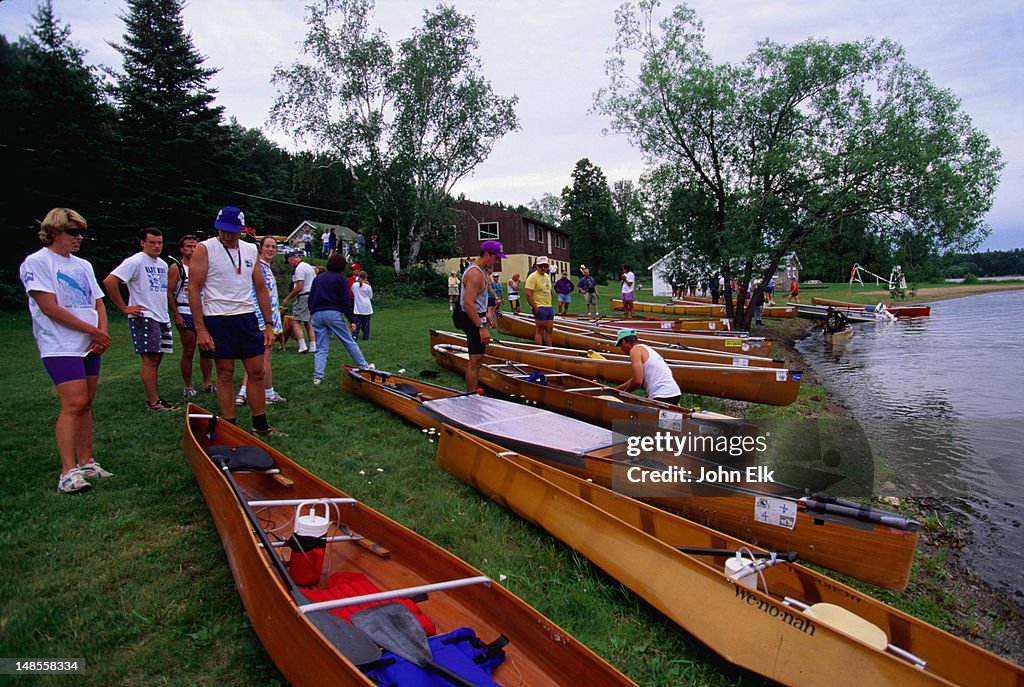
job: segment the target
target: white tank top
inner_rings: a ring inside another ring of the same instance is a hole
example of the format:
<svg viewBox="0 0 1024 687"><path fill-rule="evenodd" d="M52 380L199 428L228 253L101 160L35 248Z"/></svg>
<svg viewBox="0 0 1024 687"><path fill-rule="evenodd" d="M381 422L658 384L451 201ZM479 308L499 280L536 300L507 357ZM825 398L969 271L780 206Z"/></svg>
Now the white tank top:
<svg viewBox="0 0 1024 687"><path fill-rule="evenodd" d="M255 313L252 295L253 282L252 277L257 257L256 245L240 240L236 249L228 249L215 237L204 241L200 244L205 246L208 254L208 272L201 296L204 316L219 316Z"/></svg>
<svg viewBox="0 0 1024 687"><path fill-rule="evenodd" d="M176 262L180 268L179 273L179 281L176 288L175 299L175 303L179 314L186 314L191 315L191 311L188 299L188 282L189 266L180 261Z"/></svg>
<svg viewBox="0 0 1024 687"><path fill-rule="evenodd" d="M636 346L642 346L648 353L648 359L643 363L644 377L644 386L648 397L657 399L664 398L669 398L681 395L681 391L674 379L670 368L661 355L649 346L642 344Z"/></svg>

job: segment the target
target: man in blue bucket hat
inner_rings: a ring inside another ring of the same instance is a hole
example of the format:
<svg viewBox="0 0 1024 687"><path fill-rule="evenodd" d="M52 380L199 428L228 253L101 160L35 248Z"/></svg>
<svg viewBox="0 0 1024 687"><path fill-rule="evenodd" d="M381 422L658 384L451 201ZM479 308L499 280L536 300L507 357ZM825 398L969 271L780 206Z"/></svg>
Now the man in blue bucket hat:
<svg viewBox="0 0 1024 687"><path fill-rule="evenodd" d="M617 344L630 358L632 375L630 379L615 388L619 390L629 392L643 386L649 398L671 404L677 404L681 395L681 391L676 382L668 365L658 352L645 344L639 343L636 330L624 328L617 332Z"/></svg>
<svg viewBox="0 0 1024 687"><path fill-rule="evenodd" d="M253 244L239 239L245 225L243 211L228 205L220 210L213 224L219 235L197 245L192 257L190 272L189 302L192 312L201 356L214 359L217 377L216 393L222 417L233 424L237 424L233 382L235 359L241 360L248 378L248 385L256 391L264 388L264 349L273 345L274 335L270 326L260 332L252 297L253 289L265 322L271 322L269 293L257 257L257 247ZM261 392L248 395L252 415L252 433L257 437L288 436L268 425L265 411L265 395Z"/></svg>

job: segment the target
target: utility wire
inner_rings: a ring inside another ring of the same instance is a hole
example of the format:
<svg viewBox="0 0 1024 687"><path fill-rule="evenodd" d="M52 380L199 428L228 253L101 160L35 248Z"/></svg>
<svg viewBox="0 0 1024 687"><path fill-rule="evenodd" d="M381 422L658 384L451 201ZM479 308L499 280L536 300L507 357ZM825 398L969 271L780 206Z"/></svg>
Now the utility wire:
<svg viewBox="0 0 1024 687"><path fill-rule="evenodd" d="M235 194L269 202L288 205L305 209L310 209L344 215L345 211L336 210L305 205L266 197L259 196L238 191L233 191Z"/></svg>

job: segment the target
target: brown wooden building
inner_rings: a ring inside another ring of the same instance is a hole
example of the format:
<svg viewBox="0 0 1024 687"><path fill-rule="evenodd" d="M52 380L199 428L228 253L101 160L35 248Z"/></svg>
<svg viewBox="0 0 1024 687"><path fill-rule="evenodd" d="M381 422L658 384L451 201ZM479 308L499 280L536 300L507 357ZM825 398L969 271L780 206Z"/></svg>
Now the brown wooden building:
<svg viewBox="0 0 1024 687"><path fill-rule="evenodd" d="M487 240L496 240L501 242L507 258L500 261L495 270L507 278L517 271L524 279L538 256L548 256L554 270L560 274L570 272L570 247L568 235L555 226L509 210L467 200L457 201L454 207L458 214L455 227L457 233L456 244L460 254L445 261L446 272L458 272L461 260L478 258L480 244Z"/></svg>

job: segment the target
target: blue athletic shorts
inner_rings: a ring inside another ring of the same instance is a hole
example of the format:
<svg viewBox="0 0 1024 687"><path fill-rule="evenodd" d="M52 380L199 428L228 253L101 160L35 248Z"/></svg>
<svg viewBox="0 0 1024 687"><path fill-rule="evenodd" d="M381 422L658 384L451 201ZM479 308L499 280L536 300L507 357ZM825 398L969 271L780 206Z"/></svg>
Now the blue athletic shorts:
<svg viewBox="0 0 1024 687"><path fill-rule="evenodd" d="M218 359L245 359L264 355L263 335L259 328L255 312L238 315L216 316L205 316L204 323L215 344L215 351L199 351L202 357Z"/></svg>
<svg viewBox="0 0 1024 687"><path fill-rule="evenodd" d="M535 320L540 321L554 321L554 314L553 307L547 306L549 307L538 307L535 313Z"/></svg>
<svg viewBox="0 0 1024 687"><path fill-rule="evenodd" d="M101 364L101 355L90 353L83 357L73 356L42 357L43 365L56 386L66 382L81 380L89 376L98 377L100 372Z"/></svg>
<svg viewBox="0 0 1024 687"><path fill-rule="evenodd" d="M571 303L571 294L557 294L557 299L559 303L564 303L568 304Z"/></svg>
<svg viewBox="0 0 1024 687"><path fill-rule="evenodd" d="M184 328L190 331L195 331L194 321L191 314L183 313L179 313L183 320L184 324Z"/></svg>

